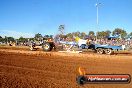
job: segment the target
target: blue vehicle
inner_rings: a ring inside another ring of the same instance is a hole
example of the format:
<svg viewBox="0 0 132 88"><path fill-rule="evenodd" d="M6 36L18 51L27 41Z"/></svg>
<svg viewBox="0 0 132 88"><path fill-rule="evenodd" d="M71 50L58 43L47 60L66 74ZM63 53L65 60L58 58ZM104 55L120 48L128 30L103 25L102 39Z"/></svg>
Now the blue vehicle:
<svg viewBox="0 0 132 88"><path fill-rule="evenodd" d="M96 51L97 53L102 54L109 54L110 55L114 53L114 51L117 51L122 50L122 46L115 46L106 44L106 45L95 44L91 44L89 45L85 45L85 49L92 49ZM83 45L83 47L84 47L84 46Z"/></svg>
<svg viewBox="0 0 132 88"><path fill-rule="evenodd" d="M114 53L114 51L124 50L123 49L123 47L121 46L117 46L106 44L107 45L95 44L91 44L87 45L87 43L81 43L79 47L81 47L83 49L92 49L96 51L97 53L102 54L109 54L109 55ZM119 35L115 36L109 36L108 39L109 40L115 39L119 37Z"/></svg>

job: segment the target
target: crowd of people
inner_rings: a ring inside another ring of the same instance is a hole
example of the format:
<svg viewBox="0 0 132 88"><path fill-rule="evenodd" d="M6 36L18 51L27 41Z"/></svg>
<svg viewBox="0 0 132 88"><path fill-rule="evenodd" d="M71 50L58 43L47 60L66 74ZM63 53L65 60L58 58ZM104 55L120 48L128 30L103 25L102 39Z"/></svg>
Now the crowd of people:
<svg viewBox="0 0 132 88"><path fill-rule="evenodd" d="M96 38L92 39L84 39L86 40L91 42L91 43L104 45L108 45L119 46L123 46L124 48L125 49L129 49L127 48L131 49L130 48L132 49L132 39L127 40L129 39L114 38L109 39L107 38L97 39ZM15 43L11 42L8 44L11 46L17 45L26 46L30 45L31 41L27 41L29 42L21 42L17 43L19 42ZM75 38L68 38L64 39L62 39L60 40L67 41L75 41ZM54 42L55 42L55 41L54 40Z"/></svg>
<svg viewBox="0 0 132 88"><path fill-rule="evenodd" d="M92 41L96 44L107 45L105 44L116 46L123 46L125 49L132 48L132 39L127 40L125 39L120 39L116 38L118 39L109 39L111 40L107 39L97 39L97 40L95 39Z"/></svg>

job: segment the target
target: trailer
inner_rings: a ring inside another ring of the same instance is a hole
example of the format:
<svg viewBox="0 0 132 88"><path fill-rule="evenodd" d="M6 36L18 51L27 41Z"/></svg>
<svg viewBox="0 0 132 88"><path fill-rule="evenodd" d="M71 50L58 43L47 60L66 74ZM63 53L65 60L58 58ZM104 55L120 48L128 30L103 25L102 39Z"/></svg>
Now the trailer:
<svg viewBox="0 0 132 88"><path fill-rule="evenodd" d="M102 54L109 54L110 55L114 53L114 51L118 51L123 50L122 47L123 46L117 46L111 45L105 44L107 45L95 44L89 44L91 45L86 45L82 47L86 49L91 49L95 51L97 52L95 53Z"/></svg>

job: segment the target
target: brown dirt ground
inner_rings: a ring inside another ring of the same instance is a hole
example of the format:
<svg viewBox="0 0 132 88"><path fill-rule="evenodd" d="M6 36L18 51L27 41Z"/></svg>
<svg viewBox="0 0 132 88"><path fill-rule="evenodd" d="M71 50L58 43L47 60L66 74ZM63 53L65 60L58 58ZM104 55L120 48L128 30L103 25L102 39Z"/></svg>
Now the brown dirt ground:
<svg viewBox="0 0 132 88"><path fill-rule="evenodd" d="M130 53L119 54L111 55L100 55L93 53L89 52L80 54L62 53L56 52L44 52L40 50L38 51L30 51L26 48L15 48L10 47L2 48L0 46L0 88L132 88L132 83L128 84L88 84L81 86L76 83L76 77L79 75L78 70L79 67L83 67L86 71L87 74L128 74L132 75L132 70L131 72L132 66L132 54Z"/></svg>

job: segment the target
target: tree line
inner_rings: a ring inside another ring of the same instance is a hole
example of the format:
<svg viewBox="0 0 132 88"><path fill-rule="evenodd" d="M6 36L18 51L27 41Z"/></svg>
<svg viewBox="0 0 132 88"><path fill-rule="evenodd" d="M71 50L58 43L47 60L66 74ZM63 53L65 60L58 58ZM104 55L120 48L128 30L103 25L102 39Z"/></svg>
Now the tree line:
<svg viewBox="0 0 132 88"><path fill-rule="evenodd" d="M111 34L113 36L118 35L123 39L125 39L132 38L132 31L131 33L127 33L124 29L119 28L115 28L115 30L113 31L108 30L104 31L99 31L95 33L94 31L89 31L89 33L81 32L78 31L76 32L69 33L65 35L64 34L60 34L60 37L65 38L74 38L72 37L77 36L84 39L84 38L88 37L86 38L98 38L96 39L106 38L110 36Z"/></svg>
<svg viewBox="0 0 132 88"><path fill-rule="evenodd" d="M88 38L93 38L91 39L98 38L96 39L106 38L111 35L114 35L112 36L117 35L121 35L119 36L123 39L126 39L131 38L132 40L132 32L128 34L124 29L119 28L115 28L114 31L107 30L105 31L99 31L95 33L94 31L89 31L89 33L82 32L78 32L80 31L65 34L61 31L61 33L57 35L61 38L74 38L74 36L77 36L83 39L87 37ZM0 36L0 42L7 42L11 41L14 42L16 41L21 42L25 42L33 40L42 40L44 38L53 38L53 35L46 35L42 36L42 34L38 33L32 38L25 38L21 36L20 38L16 39L12 37L9 37L5 36L4 38ZM61 30L63 29L64 31L64 27L60 27L63 28ZM59 29L60 31L60 28Z"/></svg>

